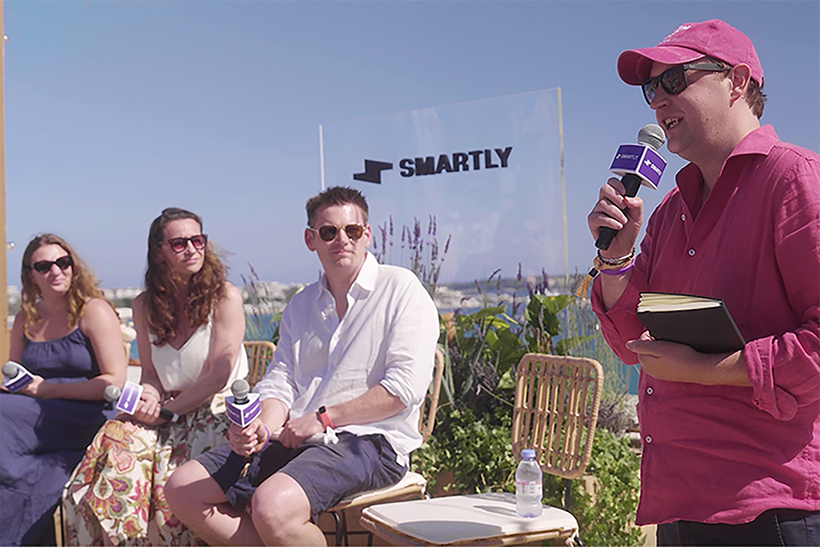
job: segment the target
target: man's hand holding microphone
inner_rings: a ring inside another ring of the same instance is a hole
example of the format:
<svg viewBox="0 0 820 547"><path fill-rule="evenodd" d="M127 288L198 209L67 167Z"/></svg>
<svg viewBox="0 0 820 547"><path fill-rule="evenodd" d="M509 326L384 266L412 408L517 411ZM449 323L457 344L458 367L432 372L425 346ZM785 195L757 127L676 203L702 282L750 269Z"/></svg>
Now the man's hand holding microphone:
<svg viewBox="0 0 820 547"><path fill-rule="evenodd" d="M251 393L248 382L240 378L231 385L232 396L227 397L226 402L228 416L232 424L227 433L228 440L232 450L239 455L247 457L264 449L270 441L275 440L287 448L297 448L305 444L334 444L338 442L332 423L326 413L323 418L324 406L316 413L310 413L298 418L288 419L288 410L284 403L275 399L267 399L264 407L259 403L259 394ZM267 427L278 423L278 427Z"/></svg>
<svg viewBox="0 0 820 547"><path fill-rule="evenodd" d="M592 268L578 289L578 294L586 296L589 284L599 273L605 274L601 284L601 295L605 309L610 309L617 301L629 283L635 256L635 246L643 221L643 201L636 196L641 185L656 189L667 162L656 152L665 142L665 135L660 125L648 124L639 131L637 144L625 144L620 146L610 167L611 172L621 175L621 179L611 178L599 190L598 200L587 219L598 250Z"/></svg>
<svg viewBox="0 0 820 547"><path fill-rule="evenodd" d="M656 152L665 142L665 135L661 127L655 124L648 124L639 131L637 144L625 144L620 146L610 168L611 172L622 175L620 179L613 177L600 189L597 203L588 217L589 228L595 238L600 257L610 260L631 255L643 221L643 201L636 196L641 185L656 189L666 163Z"/></svg>
<svg viewBox="0 0 820 547"><path fill-rule="evenodd" d="M270 441L270 431L262 419L258 419L261 412L261 406L258 394L250 393L250 386L246 380L238 379L232 383L231 388L232 396L227 397L226 402L228 419L232 422L227 433L227 437L231 448L236 454L249 458L252 454L262 451Z"/></svg>

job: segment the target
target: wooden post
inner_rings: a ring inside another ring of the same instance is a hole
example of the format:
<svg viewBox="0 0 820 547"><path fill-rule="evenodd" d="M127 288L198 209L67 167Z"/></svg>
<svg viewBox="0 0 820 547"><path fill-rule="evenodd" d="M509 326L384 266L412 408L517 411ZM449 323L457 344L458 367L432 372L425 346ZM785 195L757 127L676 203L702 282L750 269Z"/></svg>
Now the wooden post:
<svg viewBox="0 0 820 547"><path fill-rule="evenodd" d="M5 46L4 19L4 9L3 0L0 0L0 35L2 50L0 54L0 245L2 245L2 252L0 252L0 317L3 321L7 321L8 311L7 276L6 274L7 264L6 218L5 165L5 113L4 90L4 68ZM0 330L0 362L8 361L9 349L9 331L5 323Z"/></svg>

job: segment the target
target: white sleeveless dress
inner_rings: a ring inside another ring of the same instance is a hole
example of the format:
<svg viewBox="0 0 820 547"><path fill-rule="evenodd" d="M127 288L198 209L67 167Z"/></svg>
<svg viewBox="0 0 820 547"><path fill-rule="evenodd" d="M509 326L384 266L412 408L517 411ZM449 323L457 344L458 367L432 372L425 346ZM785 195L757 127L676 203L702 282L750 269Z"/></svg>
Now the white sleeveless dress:
<svg viewBox="0 0 820 547"><path fill-rule="evenodd" d="M245 349L241 347L231 375L222 391L196 409L183 415L178 423L167 423L157 427L149 427L126 420L109 420L100 430L67 484L63 494L63 506L67 545L103 545L103 534L108 535L121 545L194 545L203 543L171 513L164 496L164 486L173 471L180 465L223 442L229 423L225 414L225 398L233 381L247 376L248 364ZM212 327L210 321L198 329L180 349L176 350L168 344L159 347L152 344L152 360L165 392L178 392L190 387L203 371L209 353Z"/></svg>
<svg viewBox="0 0 820 547"><path fill-rule="evenodd" d="M207 360L210 348L212 325L210 321L201 326L191 336L180 349L174 349L169 343L162 346L153 345L156 336L149 334L152 344L152 359L158 376L165 392L178 392L187 389L198 379ZM224 397L230 394L230 385L237 379L246 377L248 373L248 365L247 356L243 348L239 353L230 378L221 392L222 398L215 397L222 405Z"/></svg>

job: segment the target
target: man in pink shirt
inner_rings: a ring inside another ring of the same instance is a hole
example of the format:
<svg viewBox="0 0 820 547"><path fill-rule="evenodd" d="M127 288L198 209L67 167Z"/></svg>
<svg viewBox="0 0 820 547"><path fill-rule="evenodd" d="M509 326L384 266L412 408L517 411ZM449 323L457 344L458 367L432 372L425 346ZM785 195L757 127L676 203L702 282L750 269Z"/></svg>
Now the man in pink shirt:
<svg viewBox="0 0 820 547"><path fill-rule="evenodd" d="M642 436L641 495L637 524L658 523L658 545L820 545L820 155L779 141L772 127L759 125L765 102L762 67L750 39L721 20L683 24L655 47L622 52L617 69L624 83L641 86L644 97L666 133L668 150L691 162L676 175L676 185L649 218L638 256L631 258L643 218L642 199L625 197L623 185L616 179L607 180L587 221L594 238L604 226L618 231L609 248L598 252L606 267L593 283L592 302L607 341L626 364L641 364L638 413ZM704 354L684 345L652 340L635 315L640 291L691 294L719 298L725 302L747 342L743 349L730 354Z"/></svg>

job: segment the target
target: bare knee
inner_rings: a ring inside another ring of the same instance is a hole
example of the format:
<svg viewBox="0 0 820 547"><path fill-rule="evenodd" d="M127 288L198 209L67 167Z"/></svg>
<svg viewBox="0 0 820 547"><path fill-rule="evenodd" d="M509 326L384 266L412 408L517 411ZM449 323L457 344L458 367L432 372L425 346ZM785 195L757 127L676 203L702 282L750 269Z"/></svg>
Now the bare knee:
<svg viewBox="0 0 820 547"><path fill-rule="evenodd" d="M218 487L207 471L199 462L192 460L176 469L169 478L164 489L166 500L173 513L177 515L184 514L193 507L197 509L204 503L208 501L207 497L211 497L212 493L208 483L213 483L213 487Z"/></svg>
<svg viewBox="0 0 820 547"><path fill-rule="evenodd" d="M298 530L310 522L312 515L308 498L297 482L288 476L280 473L273 476L264 482L256 491L251 501L253 523L260 536L278 544L287 543L294 538L293 534L299 534Z"/></svg>

